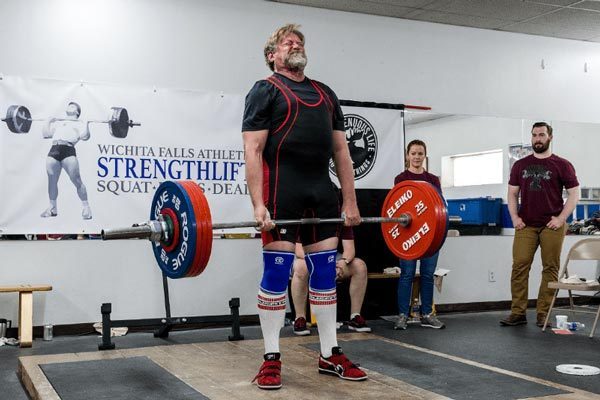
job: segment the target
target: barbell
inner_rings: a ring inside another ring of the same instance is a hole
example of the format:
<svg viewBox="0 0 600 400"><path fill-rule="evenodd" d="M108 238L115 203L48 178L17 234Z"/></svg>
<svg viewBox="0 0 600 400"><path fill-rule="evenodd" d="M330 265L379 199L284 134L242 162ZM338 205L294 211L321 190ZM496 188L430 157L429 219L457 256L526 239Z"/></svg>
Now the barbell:
<svg viewBox="0 0 600 400"><path fill-rule="evenodd" d="M29 133L33 121L47 121L47 119L41 118L32 118L30 111L26 106L18 105L12 105L7 109L6 116L0 120L6 123L9 130L14 133L20 134ZM92 123L104 123L108 124L110 134L114 137L119 138L123 138L127 137L129 128L142 125L141 123L130 120L127 109L119 107L111 107L111 118L108 120L92 120L86 121ZM62 118L55 118L54 121L73 121L72 119Z"/></svg>
<svg viewBox="0 0 600 400"><path fill-rule="evenodd" d="M152 201L149 221L126 228L102 229L101 240L137 239L147 239L151 241L155 258L160 268L167 277L174 278L194 277L202 273L208 263L211 254L213 235L213 229L226 229L250 227L258 228L257 221L218 223L213 223L208 203L200 186L192 181L165 181L157 188ZM448 217L445 200L430 183L419 181L402 181L390 190L385 198L380 217L362 217L360 223L380 223L382 232L386 245L395 256L404 259L417 259L432 255L440 249L446 237L450 223L460 223L460 217ZM293 220L274 220L275 226L322 224L343 224L344 218L306 218Z"/></svg>

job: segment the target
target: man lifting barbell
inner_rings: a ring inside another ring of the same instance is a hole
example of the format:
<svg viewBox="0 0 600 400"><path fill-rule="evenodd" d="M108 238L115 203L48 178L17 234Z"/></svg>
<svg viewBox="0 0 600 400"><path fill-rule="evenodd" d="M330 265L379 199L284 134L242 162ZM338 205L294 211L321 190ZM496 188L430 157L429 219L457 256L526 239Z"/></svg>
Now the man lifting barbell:
<svg viewBox="0 0 600 400"><path fill-rule="evenodd" d="M45 139L52 139L52 144L46 160L46 168L48 180L48 193L50 205L41 215L42 218L54 217L58 215L57 201L58 193L58 183L62 169L66 172L77 191L78 196L82 203L82 218L86 220L92 219L92 213L88 200L87 191L81 177L75 146L81 140L86 141L90 139L89 121L85 122L78 120L81 113L81 107L76 102L70 102L67 106L66 112L67 118L49 118L43 128L42 132Z"/></svg>
<svg viewBox="0 0 600 400"><path fill-rule="evenodd" d="M303 244L309 271L309 300L318 322L321 351L318 362L318 371L354 381L367 380L367 374L344 355L336 340L336 249L341 223L352 226L362 222L382 222L382 232L389 247L399 257L421 257L424 253L438 250L446 235L448 220L444 201L432 186L423 182L406 182L395 187L387 196L380 218L361 218L356 203L352 165L344 130L344 116L335 93L325 85L305 77L304 37L296 25L286 25L273 33L265 45L264 56L274 74L265 80L258 81L247 95L242 128L246 163L246 176L256 219L250 223L212 224L210 210L200 187L194 182L163 182L152 200L151 221L130 228L102 230L102 239L149 238L152 242L156 260L165 275L176 278L196 276L204 270L210 256L212 240L212 230L253 226L262 230L264 271L258 294L258 308L265 347L264 361L255 379L261 389L277 389L281 387L281 363L279 349L279 334L284 321L288 280L294 257L295 242L300 239ZM332 156L335 163L341 186L343 203L340 207L336 190L329 177L329 161Z"/></svg>
<svg viewBox="0 0 600 400"><path fill-rule="evenodd" d="M335 217L341 214L337 194L328 172L329 159L333 157L340 181L343 200L341 210L348 225L357 225L360 220L354 189L352 165L344 131L344 116L335 93L325 85L305 77L304 70L307 60L304 48L304 37L296 25L289 24L276 30L267 41L264 50L265 61L274 74L264 80L258 81L247 95L242 129L243 133L247 180L256 220L262 231L264 271L258 294L258 308L265 349L264 361L255 379L260 389L277 389L281 387L279 337L285 314L288 280L295 256L294 251L297 238L302 242L309 271L309 302L317 319L321 351L318 362L318 372L332 374L347 380L366 380L367 374L347 358L338 345L336 337L336 251L340 226L334 225L292 226L274 227L271 218Z"/></svg>

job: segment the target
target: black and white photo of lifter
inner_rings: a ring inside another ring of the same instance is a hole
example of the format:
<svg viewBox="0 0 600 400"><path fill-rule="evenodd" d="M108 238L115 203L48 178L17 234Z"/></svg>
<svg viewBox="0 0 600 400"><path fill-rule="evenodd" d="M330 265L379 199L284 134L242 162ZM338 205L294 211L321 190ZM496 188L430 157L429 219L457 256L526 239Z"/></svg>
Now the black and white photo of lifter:
<svg viewBox="0 0 600 400"><path fill-rule="evenodd" d="M58 195L58 183L62 170L66 172L77 191L78 196L82 204L82 218L86 220L92 219L92 212L88 200L87 191L80 174L79 162L76 154L75 145L81 140L86 141L90 139L89 121L85 122L78 120L81 113L81 107L76 102L70 102L65 110L67 118L49 118L43 128L42 132L45 139L52 139L52 144L46 160L46 168L48 180L48 187L49 207L40 214L42 218L54 217L58 215L57 199Z"/></svg>
<svg viewBox="0 0 600 400"><path fill-rule="evenodd" d="M79 120L81 113L81 106L74 101L67 104L66 117L32 118L31 113L27 107L22 105L11 105L6 112L6 117L0 120L5 122L10 132L18 134L28 134L34 121L44 121L42 132L44 139L52 139L52 146L48 154L46 165L46 169L48 177L48 185L49 207L41 214L42 218L54 217L58 215L57 207L58 187L58 180L63 169L66 171L71 181L77 189L77 193L82 203L82 219L87 220L93 219L88 201L86 188L82 181L75 146L80 140L87 141L90 137L89 123L108 124L110 136L121 139L127 137L129 128L142 125L141 123L130 120L127 108L111 107L111 118L107 120L91 120L83 121Z"/></svg>

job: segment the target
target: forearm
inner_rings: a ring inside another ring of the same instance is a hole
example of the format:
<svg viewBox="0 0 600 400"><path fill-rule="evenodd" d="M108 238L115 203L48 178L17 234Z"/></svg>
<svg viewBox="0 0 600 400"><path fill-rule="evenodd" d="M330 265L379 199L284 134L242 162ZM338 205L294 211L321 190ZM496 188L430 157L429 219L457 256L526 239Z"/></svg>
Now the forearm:
<svg viewBox="0 0 600 400"><path fill-rule="evenodd" d="M354 183L354 178L351 158L347 147L337 150L334 154L334 160L336 168L336 171L341 187L342 198L344 203L356 203L356 197Z"/></svg>
<svg viewBox="0 0 600 400"><path fill-rule="evenodd" d="M562 212L557 216L565 221L573 212L579 200L579 187L573 188L568 191L568 195L567 200L564 205Z"/></svg>
<svg viewBox="0 0 600 400"><path fill-rule="evenodd" d="M253 206L254 207L264 206L263 193L263 184L262 161L262 154L258 153L255 151L250 150L245 152L245 157L246 179L248 188Z"/></svg>
<svg viewBox="0 0 600 400"><path fill-rule="evenodd" d="M85 125L85 128L84 128L80 137L81 140L86 141L90 139L91 135L89 127L89 123L88 121Z"/></svg>
<svg viewBox="0 0 600 400"><path fill-rule="evenodd" d="M508 209L510 216L513 221L519 218L518 213L518 194L510 193L509 193L507 197Z"/></svg>
<svg viewBox="0 0 600 400"><path fill-rule="evenodd" d="M47 122L46 122L42 130L42 134L44 139L52 138L54 133L54 131L51 125L52 123L53 122L49 121Z"/></svg>
<svg viewBox="0 0 600 400"><path fill-rule="evenodd" d="M244 148L245 170L247 184L253 206L255 210L260 207L264 206L263 193L263 153L268 133L267 129L262 131L242 132Z"/></svg>
<svg viewBox="0 0 600 400"><path fill-rule="evenodd" d="M341 258L345 260L347 262L345 263L349 263L354 259L355 255L354 251L350 251L344 250L344 251Z"/></svg>
<svg viewBox="0 0 600 400"><path fill-rule="evenodd" d="M342 258L344 258L345 259L347 263L349 263L353 260L355 256L355 252L354 241L352 240L342 239L343 251Z"/></svg>

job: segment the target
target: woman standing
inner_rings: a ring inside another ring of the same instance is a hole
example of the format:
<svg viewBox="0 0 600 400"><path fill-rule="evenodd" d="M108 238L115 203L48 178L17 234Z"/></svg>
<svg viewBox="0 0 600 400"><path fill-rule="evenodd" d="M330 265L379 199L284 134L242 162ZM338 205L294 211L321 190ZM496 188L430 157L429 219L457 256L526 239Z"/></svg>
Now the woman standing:
<svg viewBox="0 0 600 400"><path fill-rule="evenodd" d="M432 256L420 259L420 268L421 326L438 329L445 327L444 323L438 320L432 313L434 277L433 275L436 268L439 252L435 252ZM420 140L413 140L408 144L406 152L407 169L395 177L394 184L407 180L425 181L433 185L441 193L441 185L438 177L426 171L423 165L426 158L426 144ZM393 329L406 329L411 297L412 283L415 275L417 260L400 260L401 273L398 285L398 301L399 317Z"/></svg>

